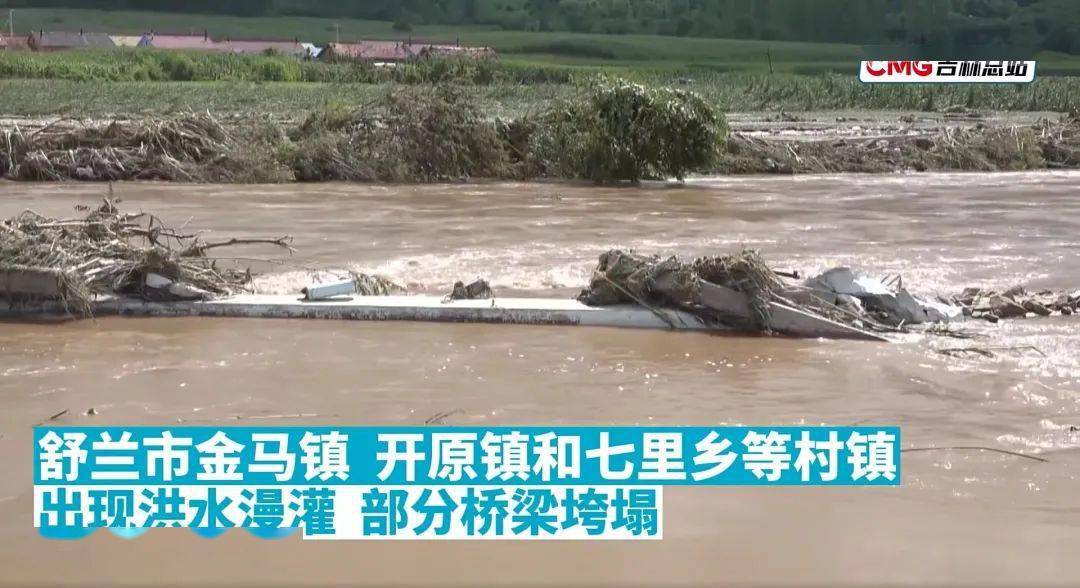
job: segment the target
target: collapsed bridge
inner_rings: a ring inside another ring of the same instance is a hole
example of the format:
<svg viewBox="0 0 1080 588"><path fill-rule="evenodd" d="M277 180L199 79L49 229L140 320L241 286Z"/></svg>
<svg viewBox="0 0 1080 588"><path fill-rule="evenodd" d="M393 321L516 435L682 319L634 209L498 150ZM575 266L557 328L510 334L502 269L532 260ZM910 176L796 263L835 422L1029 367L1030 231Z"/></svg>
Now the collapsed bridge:
<svg viewBox="0 0 1080 588"><path fill-rule="evenodd" d="M75 218L51 218L29 211L0 222L0 317L128 315L132 316L195 316L461 322L628 327L885 341L888 335L970 319L1001 320L1028 316L1071 315L1080 310L1080 293L1042 292L1032 294L1015 287L1002 292L969 289L954 297L919 297L906 290L899 276L882 281L840 266L803 281L797 272L775 271L753 249L684 262L675 257L648 256L616 249L602 254L586 289L574 300L546 298L501 298L484 283L458 284L448 296L411 295L388 279L353 272L337 284L314 284L298 294L271 295L255 293L251 272L221 267L212 253L217 248L260 245L292 252L290 237L205 242L199 234L169 227L150 213L124 213L108 198L101 206Z"/></svg>

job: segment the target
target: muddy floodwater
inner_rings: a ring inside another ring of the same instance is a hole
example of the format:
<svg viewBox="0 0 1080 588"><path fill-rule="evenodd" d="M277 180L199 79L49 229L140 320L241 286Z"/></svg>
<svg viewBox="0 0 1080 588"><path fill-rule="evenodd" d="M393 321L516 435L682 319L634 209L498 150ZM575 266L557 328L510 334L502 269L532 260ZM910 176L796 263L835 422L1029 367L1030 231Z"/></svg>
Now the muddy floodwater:
<svg viewBox="0 0 1080 588"><path fill-rule="evenodd" d="M106 318L56 325L0 324L0 583L202 582L294 585L311 582L457 584L581 582L612 584L754 582L1080 582L1080 318L1059 317L973 325L979 340L908 338L896 343L833 342L594 328L324 321ZM973 450L907 452L903 457L903 486L897 489L769 488L671 489L665 493L665 540L658 542L343 542L261 541L239 531L211 541L184 530L156 530L129 542L103 532L76 542L46 542L32 529L31 427L67 409L55 424L302 424L415 425L443 412L449 425L664 424L893 424L901 426L905 448L985 446L1042 456L1047 462ZM550 184L498 184L404 187L337 185L241 186L119 185L117 196L176 225L211 229L210 237L292 234L298 251L280 277L259 282L268 291L294 291L307 280L303 267L341 267L387 274L417 291L444 292L454 281L484 276L499 293L569 296L584 284L600 252L611 246L693 255L757 246L774 267L810 273L839 263L896 275L918 293L954 293L971 285L1080 288L1080 173L703 178L685 185L616 189ZM101 199L102 185L0 183L0 216L27 208L55 216ZM992 358L965 361L934 352L940 347L1009 347Z"/></svg>

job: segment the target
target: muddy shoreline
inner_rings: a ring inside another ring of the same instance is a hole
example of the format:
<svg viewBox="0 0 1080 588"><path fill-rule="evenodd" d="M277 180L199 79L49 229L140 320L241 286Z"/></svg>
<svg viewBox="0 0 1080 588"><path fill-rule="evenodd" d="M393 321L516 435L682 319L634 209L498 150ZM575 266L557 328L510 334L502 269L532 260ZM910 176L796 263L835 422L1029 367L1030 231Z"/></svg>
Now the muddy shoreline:
<svg viewBox="0 0 1080 588"><path fill-rule="evenodd" d="M927 171L1019 171L1049 169L1080 169L1080 117L1050 112L995 113L962 109L950 112L831 111L727 114L730 131L713 166L702 175L923 172ZM144 132L149 120L135 117L98 118L37 118L0 115L0 151L0 179L23 181L108 181L141 180L250 184L322 181L340 179L402 183L450 182L491 179L537 180L542 179L567 179L534 166L518 165L492 169L490 173L456 177L406 175L397 178L369 177L362 172L348 178L324 177L280 160L280 150L243 139L250 133L288 135L304 123L240 115L213 117L224 133L236 133L235 145L208 155L211 145L178 145L190 153L177 153ZM17 166L13 136L29 143L51 133L52 150L30 148L31 165ZM513 142L513 121L492 121L506 141ZM117 154L126 149L138 155L127 159ZM178 130L178 142L193 139Z"/></svg>

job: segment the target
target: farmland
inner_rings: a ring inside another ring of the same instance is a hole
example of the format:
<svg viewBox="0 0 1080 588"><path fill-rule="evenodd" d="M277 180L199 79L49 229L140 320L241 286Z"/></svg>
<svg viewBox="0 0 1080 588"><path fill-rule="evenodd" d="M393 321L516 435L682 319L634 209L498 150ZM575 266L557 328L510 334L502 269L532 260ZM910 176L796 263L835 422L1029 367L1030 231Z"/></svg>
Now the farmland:
<svg viewBox="0 0 1080 588"><path fill-rule="evenodd" d="M240 17L216 15L67 9L18 9L15 17L16 29L24 32L40 30L78 30L138 34L151 30L190 33L208 32L216 38L262 38L295 39L321 44L335 40L372 39L410 39L490 46L509 61L631 68L679 68L694 67L725 71L768 71L770 55L775 72L812 73L823 71L850 71L863 53L859 46L844 44L671 37L654 35L617 35L553 32L506 31L495 27L465 26L415 26L411 32L396 31L391 22L297 17Z"/></svg>
<svg viewBox="0 0 1080 588"><path fill-rule="evenodd" d="M209 110L216 113L259 114L294 118L333 104L359 104L396 86L456 83L492 117L514 117L546 108L555 101L571 98L599 78L620 77L655 86L681 86L695 91L724 111L882 110L901 111L937 111L957 107L998 111L1080 111L1080 78L1066 75L1080 71L1080 57L1047 53L1039 55L1039 83L1023 86L866 86L854 80L855 63L867 53L858 45L658 36L512 31L486 26L416 25L411 32L396 31L391 22L282 16L247 18L217 15L62 9L17 9L14 16L18 30L87 30L134 34L150 30L207 33L216 38L284 38L323 43L336 39L409 39L491 46L500 54L497 61L436 60L380 69L367 63L306 61L280 55L254 55L125 49L40 53L20 51L0 52L0 97L5 115L28 116L68 115L93 117Z"/></svg>
<svg viewBox="0 0 1080 588"><path fill-rule="evenodd" d="M0 99L5 115L35 116L64 115L91 117L118 115L210 110L221 114L254 112L282 117L295 117L333 103L360 104L394 86L415 85L398 83L258 82L229 80L188 82L30 79L0 79ZM1047 78L1025 87L980 87L946 86L877 88L863 85L848 77L837 75L807 76L718 73L699 76L690 87L724 111L788 111L852 109L906 111L937 111L958 107L999 111L1047 111L1068 112L1080 110L1080 78ZM570 83L544 83L526 84L508 81L464 85L464 90L492 116L511 117L540 110L555 101L572 97L599 76L583 74ZM636 71L631 78L653 85L672 85L677 81L668 74Z"/></svg>

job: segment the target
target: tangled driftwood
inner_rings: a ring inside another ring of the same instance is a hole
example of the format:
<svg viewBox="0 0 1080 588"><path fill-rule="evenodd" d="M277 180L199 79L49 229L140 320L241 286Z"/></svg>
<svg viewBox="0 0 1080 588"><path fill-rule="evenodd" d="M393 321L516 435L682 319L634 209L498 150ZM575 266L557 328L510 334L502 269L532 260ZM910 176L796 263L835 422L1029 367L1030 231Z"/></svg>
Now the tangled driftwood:
<svg viewBox="0 0 1080 588"><path fill-rule="evenodd" d="M204 298L238 292L251 280L250 272L220 268L206 252L221 247L254 244L267 244L291 251L289 236L269 239L231 239L220 242L206 242L196 233L188 233L166 226L155 216L145 213L123 213L107 198L102 205L79 218L51 218L32 211L26 211L12 218L0 221L0 273L39 276L55 275L55 293L71 311L88 312L90 302L95 295L121 295L153 300L185 298ZM0 291L0 298L11 300L35 296L35 291L18 291L9 280L8 287ZM38 289L37 294L49 298L49 292Z"/></svg>

